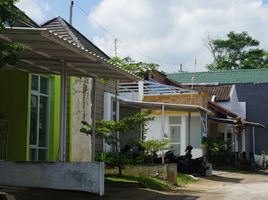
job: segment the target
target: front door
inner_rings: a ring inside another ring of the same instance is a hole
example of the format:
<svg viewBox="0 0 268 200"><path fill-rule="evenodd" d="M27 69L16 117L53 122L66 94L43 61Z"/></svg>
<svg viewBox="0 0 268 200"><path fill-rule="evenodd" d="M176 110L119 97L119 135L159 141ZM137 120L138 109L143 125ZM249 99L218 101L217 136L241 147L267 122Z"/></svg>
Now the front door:
<svg viewBox="0 0 268 200"><path fill-rule="evenodd" d="M170 142L171 146L174 151L175 155L181 155L181 126L182 120L180 116L169 116L169 134Z"/></svg>

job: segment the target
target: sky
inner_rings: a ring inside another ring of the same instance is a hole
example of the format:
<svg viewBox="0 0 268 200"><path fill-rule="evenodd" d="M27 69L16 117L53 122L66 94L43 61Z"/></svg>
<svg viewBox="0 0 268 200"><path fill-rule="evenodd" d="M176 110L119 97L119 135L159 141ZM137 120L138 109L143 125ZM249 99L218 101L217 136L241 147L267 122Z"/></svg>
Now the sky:
<svg viewBox="0 0 268 200"><path fill-rule="evenodd" d="M73 26L106 53L110 56L115 56L115 47L114 42L117 38L116 52L119 57L123 57L130 56L133 60L138 61L158 63L160 66L160 70L171 73L178 72L181 63L184 71L194 72L207 70L205 66L212 62L212 57L205 45L207 36L213 39L226 38L227 33L231 31L239 32L246 31L254 38L260 41L261 47L268 51L268 0L163 0L74 0L73 17ZM68 21L70 0L20 0L16 5L30 17L39 24L41 24L56 16L60 16Z"/></svg>

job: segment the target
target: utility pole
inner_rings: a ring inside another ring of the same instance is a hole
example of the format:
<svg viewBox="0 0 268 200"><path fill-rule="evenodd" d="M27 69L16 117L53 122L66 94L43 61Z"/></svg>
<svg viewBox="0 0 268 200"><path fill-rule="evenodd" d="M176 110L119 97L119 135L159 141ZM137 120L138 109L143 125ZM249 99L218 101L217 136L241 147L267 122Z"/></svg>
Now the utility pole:
<svg viewBox="0 0 268 200"><path fill-rule="evenodd" d="M115 57L117 57L117 49L118 39L115 38L114 41L114 47Z"/></svg>
<svg viewBox="0 0 268 200"><path fill-rule="evenodd" d="M71 0L70 3L69 17L69 24L73 25L72 24L72 20L73 10L74 1L72 0Z"/></svg>

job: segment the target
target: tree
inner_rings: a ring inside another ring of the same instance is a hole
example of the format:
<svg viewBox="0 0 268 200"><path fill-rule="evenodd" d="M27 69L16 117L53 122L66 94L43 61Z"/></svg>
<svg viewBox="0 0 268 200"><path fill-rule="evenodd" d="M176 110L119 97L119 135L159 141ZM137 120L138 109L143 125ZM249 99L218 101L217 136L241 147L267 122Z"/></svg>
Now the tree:
<svg viewBox="0 0 268 200"><path fill-rule="evenodd" d="M111 62L114 64L118 65L126 70L135 74L136 75L144 78L148 70L150 71L154 71L158 69L159 65L154 63L136 62L130 57L126 57L122 59L118 57L113 57L112 59L111 57Z"/></svg>
<svg viewBox="0 0 268 200"><path fill-rule="evenodd" d="M15 21L19 19L24 19L23 14L23 12L16 8L14 5L18 0L0 0L0 32L4 30L6 26L10 26L11 28ZM16 62L17 54L22 48L20 45L12 43L10 44L6 44L2 42L0 42L0 68L6 65L7 64L14 65Z"/></svg>
<svg viewBox="0 0 268 200"><path fill-rule="evenodd" d="M221 70L240 69L263 68L268 68L268 56L267 52L259 48L259 42L251 37L247 32L237 33L232 31L227 34L227 40L221 39L217 39L211 40L208 36L206 43L206 45L213 57L213 63L207 65L208 70Z"/></svg>
<svg viewBox="0 0 268 200"><path fill-rule="evenodd" d="M117 121L109 120L104 120L96 121L96 125L95 129L96 135L100 136L100 137L105 139L106 143L115 147L115 150L113 155L113 159L112 159L115 166L117 166L119 171L119 175L122 175L122 167L124 164L124 157L120 155L120 140L118 136L118 134L125 134L130 133L130 132L135 130L137 126L139 127L142 123L142 127L144 127L144 124L147 124L149 120L153 120L153 117L150 116L151 112L152 111L147 111L143 112L140 112L128 117L126 117L122 119ZM87 123L89 122L82 121L83 127L79 130L83 133L92 135L92 124ZM143 129L144 132L147 129Z"/></svg>

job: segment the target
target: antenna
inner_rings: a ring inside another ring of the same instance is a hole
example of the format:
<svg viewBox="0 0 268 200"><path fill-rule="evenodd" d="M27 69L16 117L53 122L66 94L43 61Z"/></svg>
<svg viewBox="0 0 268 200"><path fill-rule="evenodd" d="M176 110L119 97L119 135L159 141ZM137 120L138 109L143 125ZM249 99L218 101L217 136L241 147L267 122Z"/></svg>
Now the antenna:
<svg viewBox="0 0 268 200"><path fill-rule="evenodd" d="M71 0L70 3L69 17L69 24L72 25L72 21L73 9L74 2L75 1Z"/></svg>
<svg viewBox="0 0 268 200"><path fill-rule="evenodd" d="M194 66L194 70L192 76L191 80L192 78L192 83L191 90L193 90L195 79L195 71L197 64L197 59L195 58ZM190 103L191 105L192 102L192 94L191 92Z"/></svg>
<svg viewBox="0 0 268 200"><path fill-rule="evenodd" d="M114 41L114 47L115 57L117 57L117 49L118 39L115 38Z"/></svg>

